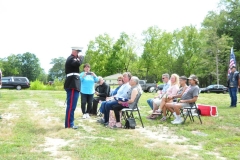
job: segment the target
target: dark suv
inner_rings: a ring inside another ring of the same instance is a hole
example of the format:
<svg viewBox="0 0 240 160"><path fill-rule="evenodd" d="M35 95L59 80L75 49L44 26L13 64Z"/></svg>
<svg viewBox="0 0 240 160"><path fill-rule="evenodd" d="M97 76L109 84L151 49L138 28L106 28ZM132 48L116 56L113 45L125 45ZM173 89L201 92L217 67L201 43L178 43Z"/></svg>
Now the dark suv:
<svg viewBox="0 0 240 160"><path fill-rule="evenodd" d="M27 77L2 77L2 88L10 88L8 89L16 88L17 90L21 90L23 88L28 88L30 87L30 83Z"/></svg>

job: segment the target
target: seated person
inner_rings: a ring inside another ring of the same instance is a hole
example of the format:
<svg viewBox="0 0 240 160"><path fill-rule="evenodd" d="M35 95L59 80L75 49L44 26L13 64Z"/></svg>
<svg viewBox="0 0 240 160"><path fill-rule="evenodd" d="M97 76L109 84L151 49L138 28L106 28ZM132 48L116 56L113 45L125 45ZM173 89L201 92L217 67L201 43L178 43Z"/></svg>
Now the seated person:
<svg viewBox="0 0 240 160"><path fill-rule="evenodd" d="M107 96L109 96L109 94L110 88L108 84L106 84L103 78L99 76L98 79L99 79L98 84L100 84L96 87L95 91L95 95L99 96L98 97L94 97L93 100L93 106L91 110L90 109L90 114L97 115L97 108L99 101L105 101Z"/></svg>
<svg viewBox="0 0 240 160"><path fill-rule="evenodd" d="M140 85L139 86L139 81L138 77L133 76L129 82L129 83L131 87L129 91L127 92L128 96L128 101L126 102L118 101L118 104L114 105L113 104L113 109L115 114L116 120L116 125L113 126L113 128L121 128L122 126L120 122L120 116L119 111L123 110L122 109L127 107L128 108L133 109L137 103L137 101L142 92L142 89Z"/></svg>
<svg viewBox="0 0 240 160"><path fill-rule="evenodd" d="M165 102L164 99L161 103L159 108L162 108L163 117L162 117L161 121L166 121L166 108L165 104L171 102L177 102L178 98L181 98L182 94L184 93L187 88L188 87L186 83L187 81L187 77L183 76L182 75L179 79L181 80L179 81L180 83L181 88L177 91L177 94L172 96L168 96L168 97Z"/></svg>
<svg viewBox="0 0 240 160"><path fill-rule="evenodd" d="M172 124L181 124L182 122L182 120L180 116L180 109L184 109L186 107L191 107L197 100L199 93L199 89L198 84L199 82L196 76L195 75L191 75L188 79L189 79L189 86L185 91L182 96L179 102L177 103L166 103L166 108L171 112L172 112L176 120L172 121Z"/></svg>
<svg viewBox="0 0 240 160"><path fill-rule="evenodd" d="M162 108L165 104L165 102L169 100L170 101L172 100L167 98L169 97L167 96L171 96L170 97L177 94L177 92L179 89L179 76L176 74L172 74L170 80L171 84L169 88L167 90L165 94L161 99L161 100L158 99L153 101L153 110L152 117L149 118L153 119L157 118L157 115L161 114Z"/></svg>
<svg viewBox="0 0 240 160"><path fill-rule="evenodd" d="M118 84L118 87L115 89L114 90L111 94L112 94L111 97L107 97L106 100L106 101L105 101L101 101L101 105L99 109L99 111L102 115L103 113L103 107L104 107L106 102L107 101L109 100L113 98L117 93L117 92L122 85L123 83L123 77L121 76L119 76L117 80Z"/></svg>
<svg viewBox="0 0 240 160"><path fill-rule="evenodd" d="M167 74L163 74L162 77L162 79L165 85L164 86L161 92L160 90L158 94L160 95L153 97L155 98L148 99L147 102L151 109L153 110L153 101L156 99L161 99L161 98L166 92L170 85L169 82L169 74L165 73ZM152 116L152 115L151 113L148 117L147 115L147 118L151 118Z"/></svg>
<svg viewBox="0 0 240 160"><path fill-rule="evenodd" d="M110 96L113 96L117 94L117 92L123 83L123 77L121 76L119 76L117 80L118 83L118 87L116 88L112 91L111 90Z"/></svg>
<svg viewBox="0 0 240 160"><path fill-rule="evenodd" d="M131 78L131 74L130 72L127 72L123 73L123 84L119 89L117 93L114 97L118 97L127 98L127 94L128 90L132 87L129 85L129 81ZM112 99L108 101L107 100L104 106L103 107L103 112L104 116L103 120L99 120L98 122L103 123L101 124L107 125L109 120L109 113L111 109L112 111L112 106L116 104L118 104L118 100L117 102L114 98L110 98Z"/></svg>

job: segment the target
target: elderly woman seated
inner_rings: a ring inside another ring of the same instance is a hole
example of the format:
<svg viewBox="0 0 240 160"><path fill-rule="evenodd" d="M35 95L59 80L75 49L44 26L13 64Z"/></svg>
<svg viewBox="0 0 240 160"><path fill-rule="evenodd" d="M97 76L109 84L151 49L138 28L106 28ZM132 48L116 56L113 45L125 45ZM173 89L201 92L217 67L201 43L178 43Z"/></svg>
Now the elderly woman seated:
<svg viewBox="0 0 240 160"><path fill-rule="evenodd" d="M113 108L115 114L116 120L116 125L113 126L113 128L121 128L122 126L120 122L120 116L119 111L120 111L124 108L128 108L133 109L136 105L140 95L141 95L142 91L142 89L140 85L139 86L139 81L138 77L134 76L130 79L129 83L131 87L129 91L128 92L128 101L126 102L118 101L118 104L114 105Z"/></svg>
<svg viewBox="0 0 240 160"><path fill-rule="evenodd" d="M166 93L162 96L161 100L157 99L153 101L153 112L151 117L149 118L154 119L156 119L159 114L161 114L162 108L165 104L167 102L171 102L172 100L173 99L167 97L171 97L177 94L177 92L179 89L179 76L176 74L172 74L170 79L171 83L170 87L167 89Z"/></svg>

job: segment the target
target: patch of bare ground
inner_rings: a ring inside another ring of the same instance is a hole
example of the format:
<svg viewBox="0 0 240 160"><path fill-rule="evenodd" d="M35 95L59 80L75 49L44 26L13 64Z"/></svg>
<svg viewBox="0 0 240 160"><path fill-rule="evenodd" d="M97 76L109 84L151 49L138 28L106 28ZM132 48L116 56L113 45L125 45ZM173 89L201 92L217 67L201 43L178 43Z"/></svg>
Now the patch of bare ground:
<svg viewBox="0 0 240 160"><path fill-rule="evenodd" d="M37 102L26 100L25 103L30 106L36 108L34 107L38 107L39 104Z"/></svg>
<svg viewBox="0 0 240 160"><path fill-rule="evenodd" d="M65 102L61 100L55 100L55 105L59 107L66 107L66 102Z"/></svg>
<svg viewBox="0 0 240 160"><path fill-rule="evenodd" d="M44 151L45 152L49 152L51 157L53 157L53 159L67 160L71 160L71 157L67 156L69 155L69 151L61 151L61 148L65 146L69 146L69 142L70 143L74 140L66 140L59 138L50 138L59 135L51 129L54 126L55 131L57 130L60 131L64 128L59 125L63 124L60 122L60 118L58 117L53 116L51 111L49 109L45 109L41 110L38 106L38 103L30 101L25 101L27 105L31 108L33 108L29 110L33 113L29 113L35 116L31 116L31 119L35 121L36 121L36 125L40 128L43 128L47 130L50 129L54 133L50 133L51 136L52 137L45 137L45 143L38 146L40 147L32 149L32 152L40 152Z"/></svg>
<svg viewBox="0 0 240 160"><path fill-rule="evenodd" d="M171 158L176 159L177 156L183 154L196 157L198 160L199 156L199 155L192 152L190 151L193 150L202 150L202 146L198 146L186 145L182 144L190 140L189 139L185 137L181 136L177 136L172 130L167 127L162 125L159 125L155 127L148 127L142 128L140 127L135 129L135 132L140 133L142 137L143 136L146 141L145 140L145 144L143 144L144 147L149 148L161 147L165 146L164 148L166 149L175 150L175 154L169 157L165 157L167 158Z"/></svg>
<svg viewBox="0 0 240 160"><path fill-rule="evenodd" d="M221 156L218 152L207 152L207 154L212 155L214 155L215 156L217 160L226 160L226 158Z"/></svg>
<svg viewBox="0 0 240 160"><path fill-rule="evenodd" d="M43 151L51 153L50 154L50 156L55 157L57 159L65 159L69 160L72 158L70 157L65 155L63 151L58 151L63 147L68 145L74 140L69 140L67 141L63 139L55 138L45 137L45 143L39 146L42 147L43 147Z"/></svg>
<svg viewBox="0 0 240 160"><path fill-rule="evenodd" d="M151 127L139 128L135 129L144 136L149 138L152 139L159 141L165 142L171 144L177 143L186 142L188 139L182 136L178 136L174 134L175 133L168 128L168 127L161 125L160 125L156 127Z"/></svg>
<svg viewBox="0 0 240 160"><path fill-rule="evenodd" d="M3 121L7 121L16 120L14 119L19 118L19 115L18 114L8 113L5 113L1 114L1 116Z"/></svg>

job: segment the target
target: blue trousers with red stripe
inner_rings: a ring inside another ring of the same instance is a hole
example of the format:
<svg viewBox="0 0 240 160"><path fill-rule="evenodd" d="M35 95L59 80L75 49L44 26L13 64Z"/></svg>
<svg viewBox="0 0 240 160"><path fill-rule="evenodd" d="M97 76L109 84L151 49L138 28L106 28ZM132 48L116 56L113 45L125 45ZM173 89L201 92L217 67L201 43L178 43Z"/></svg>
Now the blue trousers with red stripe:
<svg viewBox="0 0 240 160"><path fill-rule="evenodd" d="M78 91L74 89L66 89L67 97L67 106L66 110L65 123L65 128L70 128L74 126L74 112L76 108L79 96L79 91Z"/></svg>

